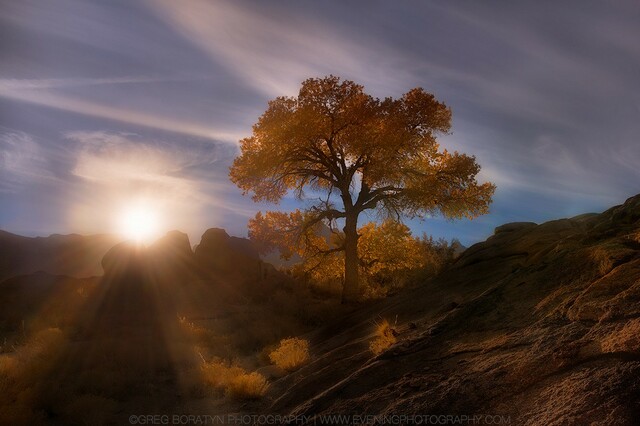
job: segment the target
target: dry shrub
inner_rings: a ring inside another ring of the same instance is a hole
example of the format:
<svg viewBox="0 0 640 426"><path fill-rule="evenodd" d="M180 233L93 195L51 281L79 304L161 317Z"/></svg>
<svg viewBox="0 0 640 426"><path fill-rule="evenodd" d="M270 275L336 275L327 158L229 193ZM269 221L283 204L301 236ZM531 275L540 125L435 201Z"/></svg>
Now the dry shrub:
<svg viewBox="0 0 640 426"><path fill-rule="evenodd" d="M56 356L62 349L65 343L65 338L62 332L59 328L48 328L37 332L23 345L17 348L13 354L3 356L0 368L1 372L16 377L20 377L20 380L27 383L36 380L52 367L52 363Z"/></svg>
<svg viewBox="0 0 640 426"><path fill-rule="evenodd" d="M269 356L271 362L281 369L288 371L294 371L309 361L310 357L309 352L309 343L305 340L297 338L290 338L281 340L278 348L270 353Z"/></svg>
<svg viewBox="0 0 640 426"><path fill-rule="evenodd" d="M179 316L178 321L184 332L185 344L189 344L194 343L201 348L200 352L206 354L214 352L216 356L223 358L231 358L238 354L233 346L233 340L231 336L214 329L210 328L205 325L200 325L190 321L185 316Z"/></svg>
<svg viewBox="0 0 640 426"><path fill-rule="evenodd" d="M242 374L245 371L241 368L236 366L230 366L222 361L214 360L203 365L202 370L205 383L215 388L219 388L224 389L226 385L234 375Z"/></svg>
<svg viewBox="0 0 640 426"><path fill-rule="evenodd" d="M49 328L37 332L21 346L17 347L13 353L0 355L0 424L44 424L42 414L35 403L40 396L42 386L46 384L42 379L50 373L59 354L65 343L64 336L61 330L57 328ZM58 392L55 396L59 396L63 392Z"/></svg>
<svg viewBox="0 0 640 426"><path fill-rule="evenodd" d="M268 382L264 376L256 372L248 373L244 372L244 373L233 377L228 383L224 392L229 396L238 399L256 399L262 397L266 392L268 388Z"/></svg>
<svg viewBox="0 0 640 426"><path fill-rule="evenodd" d="M374 340L370 344L370 350L376 355L380 354L397 342L397 332L390 324L385 318L379 323L376 324L375 336Z"/></svg>
<svg viewBox="0 0 640 426"><path fill-rule="evenodd" d="M221 361L213 361L205 364L202 368L205 383L213 387L224 391L227 396L238 399L256 399L264 395L268 388L268 383L265 377L256 372L249 373L241 367L229 365Z"/></svg>

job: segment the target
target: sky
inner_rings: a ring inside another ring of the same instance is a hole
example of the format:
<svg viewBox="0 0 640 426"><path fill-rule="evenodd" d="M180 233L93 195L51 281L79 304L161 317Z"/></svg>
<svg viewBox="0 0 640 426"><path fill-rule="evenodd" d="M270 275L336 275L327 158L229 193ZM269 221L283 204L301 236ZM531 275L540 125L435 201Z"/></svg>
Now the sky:
<svg viewBox="0 0 640 426"><path fill-rule="evenodd" d="M483 168L478 179L498 185L490 213L477 219L451 222L437 216L408 222L414 233L457 239L468 245L490 236L497 225L515 221L543 221L604 210L640 192L640 3L636 1L440 1L172 1L0 0L0 229L31 236L58 233L116 232L120 212L139 204L158 213L163 230L178 229L188 232L193 244L208 227L224 227L231 235L246 236L246 221L259 210L296 208L299 204L289 197L277 206L254 203L228 180L228 168L239 153L238 140L251 134L251 127L275 96L295 96L304 79L332 74L364 84L366 92L378 97L398 97L414 87L424 87L453 110L453 133L439 138L442 147L474 155Z"/></svg>

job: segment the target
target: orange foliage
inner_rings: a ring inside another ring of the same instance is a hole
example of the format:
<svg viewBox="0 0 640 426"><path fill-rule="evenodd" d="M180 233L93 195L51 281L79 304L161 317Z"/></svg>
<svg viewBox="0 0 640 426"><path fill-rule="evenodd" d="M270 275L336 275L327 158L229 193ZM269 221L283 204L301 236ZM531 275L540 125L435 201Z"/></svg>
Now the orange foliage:
<svg viewBox="0 0 640 426"><path fill-rule="evenodd" d="M451 110L421 88L414 88L398 99L388 98L381 100L366 94L362 85L333 76L304 81L297 97L279 97L269 102L269 106L253 127L253 135L241 141L241 155L235 159L230 171L230 178L246 193L252 192L254 201L277 202L291 190L300 199L305 198L305 189L329 194L304 212L258 217L255 221L267 220L280 229L301 223L309 227L321 222L330 223L344 219L345 279L344 294L350 298L356 296L358 283L357 224L359 214L366 210L382 210L395 217L404 216L412 217L438 213L450 218L472 217L487 213L495 187L490 183L479 184L476 180L480 167L472 156L440 149L435 137L450 130ZM342 206L336 206L335 200L341 201Z"/></svg>
<svg viewBox="0 0 640 426"><path fill-rule="evenodd" d="M373 222L367 224L359 230L360 237L358 246L361 265L368 274L388 273L419 268L423 266L426 260L421 243L412 236L408 225L388 220L379 225Z"/></svg>
<svg viewBox="0 0 640 426"><path fill-rule="evenodd" d="M305 340L297 338L289 338L281 340L278 348L268 354L270 359L276 366L287 371L294 371L309 361L310 357L309 352L309 343Z"/></svg>

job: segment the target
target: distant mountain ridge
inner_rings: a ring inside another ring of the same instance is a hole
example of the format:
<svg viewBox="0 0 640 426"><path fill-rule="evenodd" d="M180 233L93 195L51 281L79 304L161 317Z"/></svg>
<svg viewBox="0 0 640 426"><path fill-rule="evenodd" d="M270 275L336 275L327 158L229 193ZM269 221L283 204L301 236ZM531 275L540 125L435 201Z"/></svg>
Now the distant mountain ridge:
<svg viewBox="0 0 640 426"><path fill-rule="evenodd" d="M61 275L76 278L82 278L104 275L104 258L118 246L127 242L122 237L112 234L81 235L77 234L62 235L54 234L47 237L27 237L0 230L0 282L12 277L43 272L53 275ZM248 278L259 280L262 275L273 269L260 259L258 252L251 241L245 238L229 236L224 229L210 228L204 232L199 243L192 249L187 235L179 231L171 231L147 247L148 252L161 259L160 264L172 263L178 260L193 273L197 270L210 270L225 274L238 273Z"/></svg>
<svg viewBox="0 0 640 426"><path fill-rule="evenodd" d="M120 236L109 234L84 235L74 234L65 235L55 234L45 237L26 237L0 230L0 281L14 276L34 273L40 271L55 275L64 275L79 278L102 275L101 260L105 253L112 247L124 239Z"/></svg>

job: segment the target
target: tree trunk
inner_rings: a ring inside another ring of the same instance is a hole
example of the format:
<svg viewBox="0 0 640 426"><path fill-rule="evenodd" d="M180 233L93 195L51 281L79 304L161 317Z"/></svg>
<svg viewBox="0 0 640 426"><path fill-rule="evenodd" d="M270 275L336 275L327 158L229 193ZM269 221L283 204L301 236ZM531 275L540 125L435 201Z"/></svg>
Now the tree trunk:
<svg viewBox="0 0 640 426"><path fill-rule="evenodd" d="M344 228L345 238L345 275L342 298L342 303L347 303L357 301L359 294L359 264L357 246L358 242L357 225L357 215L347 215Z"/></svg>

